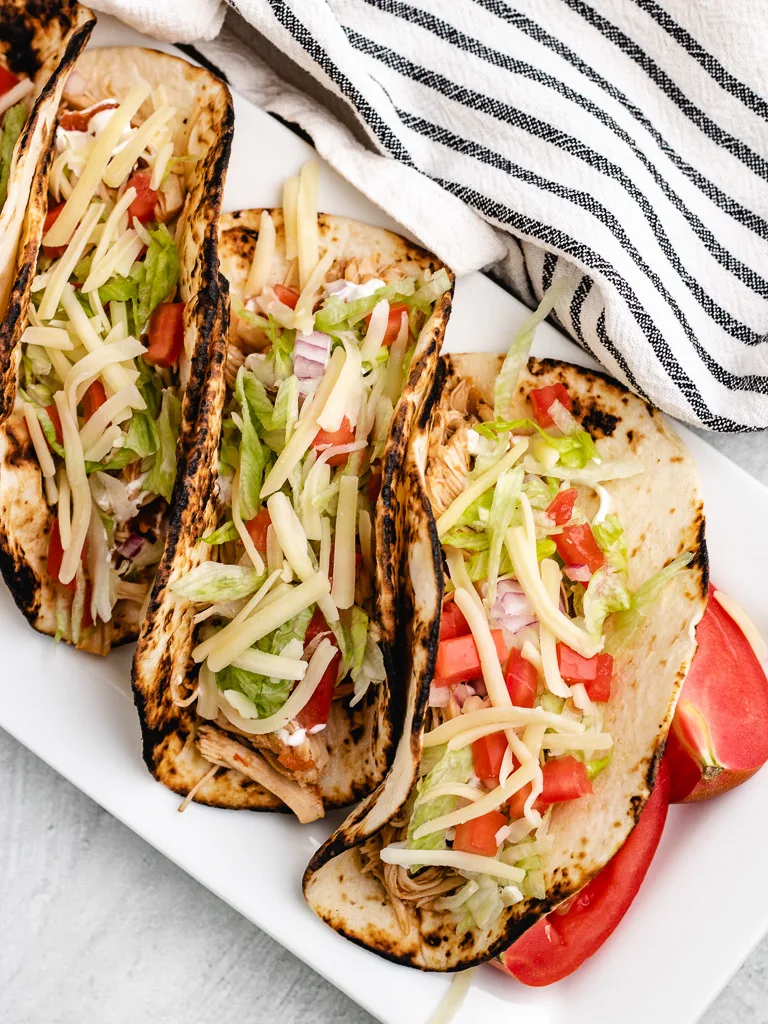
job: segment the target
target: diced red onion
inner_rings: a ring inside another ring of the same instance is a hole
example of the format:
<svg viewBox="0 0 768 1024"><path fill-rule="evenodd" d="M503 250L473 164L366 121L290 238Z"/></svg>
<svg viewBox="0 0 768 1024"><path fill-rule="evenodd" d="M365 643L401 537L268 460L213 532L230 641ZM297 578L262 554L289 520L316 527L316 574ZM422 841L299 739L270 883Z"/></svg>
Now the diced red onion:
<svg viewBox="0 0 768 1024"><path fill-rule="evenodd" d="M294 373L299 381L299 390L303 395L316 390L318 382L322 376L328 361L331 340L327 334L320 332L313 332L309 334L298 332L294 346Z"/></svg>
<svg viewBox="0 0 768 1024"><path fill-rule="evenodd" d="M491 610L490 618L493 626L502 628L506 634L513 636L521 630L536 622L536 618L532 608L522 588L516 580L504 579L498 582L496 599ZM505 640L509 639L505 634Z"/></svg>
<svg viewBox="0 0 768 1024"><path fill-rule="evenodd" d="M428 705L431 707L445 707L449 703L451 694L449 686L438 686L432 683L430 687Z"/></svg>
<svg viewBox="0 0 768 1024"><path fill-rule="evenodd" d="M577 565L566 565L564 568L564 573L571 581L589 583L592 575L588 566L583 564Z"/></svg>
<svg viewBox="0 0 768 1024"><path fill-rule="evenodd" d="M117 546L117 551L127 559L134 559L140 552L145 542L144 538L140 534L132 533L127 539Z"/></svg>
<svg viewBox="0 0 768 1024"><path fill-rule="evenodd" d="M469 697L474 696L476 692L474 688L468 684L464 683L460 683L453 687L453 697L461 708Z"/></svg>

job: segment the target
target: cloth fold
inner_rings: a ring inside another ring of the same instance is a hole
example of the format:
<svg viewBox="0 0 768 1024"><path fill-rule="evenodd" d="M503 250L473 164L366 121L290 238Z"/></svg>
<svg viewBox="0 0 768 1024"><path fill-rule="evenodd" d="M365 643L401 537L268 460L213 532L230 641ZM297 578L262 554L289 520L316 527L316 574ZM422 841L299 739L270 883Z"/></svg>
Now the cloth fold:
<svg viewBox="0 0 768 1024"><path fill-rule="evenodd" d="M239 0L231 5L267 45L258 57L237 34L242 23L231 17L217 40L224 8L212 0L169 0L151 5L142 0L104 0L98 6L161 38L192 42L227 74L234 88L308 132L320 154L346 178L460 273L490 267L530 306L554 279L568 276L574 292L555 308L560 326L616 376L670 414L716 431L768 427L768 78L763 57L768 29L755 0L670 0L665 6L651 0L462 0ZM285 64L276 72L268 53L284 55L302 87L286 82Z"/></svg>

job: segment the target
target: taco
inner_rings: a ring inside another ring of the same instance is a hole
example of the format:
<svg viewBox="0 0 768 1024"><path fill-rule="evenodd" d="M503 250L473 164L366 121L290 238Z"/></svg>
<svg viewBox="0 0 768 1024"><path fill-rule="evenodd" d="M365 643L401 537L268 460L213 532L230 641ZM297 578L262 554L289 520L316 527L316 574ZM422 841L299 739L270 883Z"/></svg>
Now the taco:
<svg viewBox="0 0 768 1024"><path fill-rule="evenodd" d="M392 673L396 630L403 463L411 425L432 381L450 307L452 278L433 257L393 234L338 217L305 214L305 193L313 191L311 168L303 171L297 216L281 210L240 212L221 218L220 252L235 311L218 405L210 410L209 428L221 435L215 496L201 492L197 528L186 550L164 560L134 661L134 685L143 731L145 760L155 777L177 792L216 806L292 811L303 823L364 796L381 781L389 764L404 696Z"/></svg>
<svg viewBox="0 0 768 1024"><path fill-rule="evenodd" d="M186 468L209 360L226 332L226 296L220 287L217 253L218 217L233 125L231 100L226 86L208 72L167 54L136 48L90 50L80 58L65 87L47 177L48 207L35 200L36 245L42 243L27 286L29 302L14 332L17 371L7 393L13 412L0 428L0 568L18 606L34 628L92 652L106 655L113 645L135 638L166 541L174 547L183 508ZM182 481L172 502L176 477Z"/></svg>
<svg viewBox="0 0 768 1024"><path fill-rule="evenodd" d="M379 793L351 815L310 861L303 884L311 908L336 931L385 957L426 970L458 970L494 957L544 915L579 891L623 845L653 787L677 696L695 649L694 628L706 605L707 572L702 505L693 461L659 414L607 376L565 363L527 358L535 323L552 308L557 291L522 329L506 360L487 355L444 356L409 451L408 572L412 664L407 726L391 771Z"/></svg>
<svg viewBox="0 0 768 1024"><path fill-rule="evenodd" d="M30 282L38 249L40 225L45 209L45 178L55 120L66 79L87 42L96 22L91 11L80 4L55 0L9 0L0 6L0 322L0 423L12 412L16 365L14 357L28 302Z"/></svg>

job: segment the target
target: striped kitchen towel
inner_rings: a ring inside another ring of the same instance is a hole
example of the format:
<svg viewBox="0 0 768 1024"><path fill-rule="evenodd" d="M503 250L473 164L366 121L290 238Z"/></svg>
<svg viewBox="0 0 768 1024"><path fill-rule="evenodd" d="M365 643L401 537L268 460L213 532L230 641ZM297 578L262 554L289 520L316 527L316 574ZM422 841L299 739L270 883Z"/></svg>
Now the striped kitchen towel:
<svg viewBox="0 0 768 1024"><path fill-rule="evenodd" d="M553 279L567 274L577 287L555 310L560 324L575 340L639 394L683 420L718 431L768 427L768 21L758 0L477 0L231 0L232 5L270 45L318 82L317 90L278 82L264 64L236 58L229 42L200 47L266 108L304 127L325 159L460 273L490 266L531 307Z"/></svg>

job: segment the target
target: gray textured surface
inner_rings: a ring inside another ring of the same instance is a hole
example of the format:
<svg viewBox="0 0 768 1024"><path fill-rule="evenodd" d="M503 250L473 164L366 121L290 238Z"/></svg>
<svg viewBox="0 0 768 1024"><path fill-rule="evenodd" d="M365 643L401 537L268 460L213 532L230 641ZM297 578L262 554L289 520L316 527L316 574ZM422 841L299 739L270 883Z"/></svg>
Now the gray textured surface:
<svg viewBox="0 0 768 1024"><path fill-rule="evenodd" d="M337 1022L341 1024L370 1024L372 1018L145 843L0 730L0 939L0 1024L130 1024L151 1020L155 1024L202 1024L214 1021ZM702 1024L768 1024L768 938L762 942L702 1020ZM708 438L761 481L768 483L768 438L764 435Z"/></svg>

